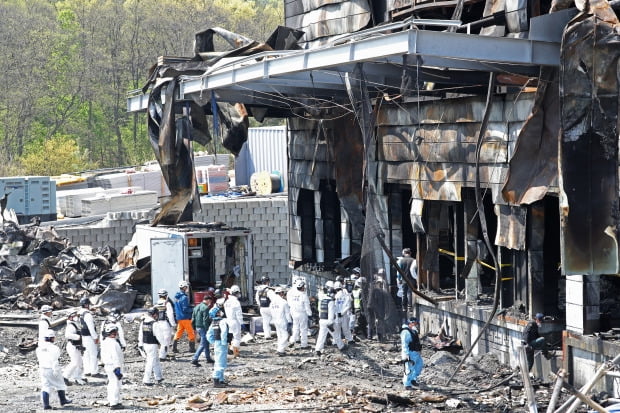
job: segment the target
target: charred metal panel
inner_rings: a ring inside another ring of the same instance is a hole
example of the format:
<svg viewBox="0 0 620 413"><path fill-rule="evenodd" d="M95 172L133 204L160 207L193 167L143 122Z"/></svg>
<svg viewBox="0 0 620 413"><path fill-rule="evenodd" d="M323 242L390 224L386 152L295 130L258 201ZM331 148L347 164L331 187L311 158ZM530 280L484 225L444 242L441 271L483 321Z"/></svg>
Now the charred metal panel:
<svg viewBox="0 0 620 413"><path fill-rule="evenodd" d="M526 234L527 212L527 208L505 205L495 205L495 212L497 216L498 228L496 232L496 237L494 243L499 246L517 250L525 250L526 244Z"/></svg>
<svg viewBox="0 0 620 413"><path fill-rule="evenodd" d="M424 125L420 128L415 125L378 128L378 136L380 141L379 160L392 161L407 161L412 159L433 162L475 163L476 155L477 135L480 129L480 123L460 123L456 124ZM486 131L481 151L480 162L487 163L508 162L507 141L509 136L507 123L490 123Z"/></svg>
<svg viewBox="0 0 620 413"><path fill-rule="evenodd" d="M378 112L377 140L379 145L377 152L380 163L378 174L380 181L412 184L414 199L460 201L461 187L475 187L476 169L476 142L484 113L485 103L482 97L442 100L395 106L385 105ZM533 94L524 94L518 97L508 96L497 98L492 107L480 155L480 178L482 187L491 189L493 202L505 203L499 193L506 178L511 148L533 104Z"/></svg>
<svg viewBox="0 0 620 413"><path fill-rule="evenodd" d="M563 200L561 206L563 212L562 229L563 240L562 251L563 273L568 274L618 274L618 247L616 239L619 215L618 202L618 64L620 36L618 32L619 21L611 7L606 1L593 1L585 4L590 7L587 13L580 13L566 26L561 49L560 86L560 100L562 127L560 169Z"/></svg>
<svg viewBox="0 0 620 413"><path fill-rule="evenodd" d="M558 146L557 142L560 126L559 93L558 71L550 68L543 68L532 111L522 128L515 148L515 152L510 161L510 167L507 180L502 191L504 199L511 204L530 204L543 198L551 188L557 187L557 168Z"/></svg>
<svg viewBox="0 0 620 413"><path fill-rule="evenodd" d="M336 181L336 189L342 206L346 211L353 230L353 240L359 239L363 233L364 224L363 207L363 195L364 179L363 172L364 148L362 134L354 116L350 115L334 121L327 122L327 138L332 152ZM358 252L362 245L352 244L352 252Z"/></svg>
<svg viewBox="0 0 620 413"><path fill-rule="evenodd" d="M372 8L368 0L346 0L312 1L301 0L303 1L291 1L285 3L285 25L304 32L306 34L300 39L300 43L309 42L308 46L312 46L314 41L321 39L325 40L329 37L358 31L365 28L371 24Z"/></svg>

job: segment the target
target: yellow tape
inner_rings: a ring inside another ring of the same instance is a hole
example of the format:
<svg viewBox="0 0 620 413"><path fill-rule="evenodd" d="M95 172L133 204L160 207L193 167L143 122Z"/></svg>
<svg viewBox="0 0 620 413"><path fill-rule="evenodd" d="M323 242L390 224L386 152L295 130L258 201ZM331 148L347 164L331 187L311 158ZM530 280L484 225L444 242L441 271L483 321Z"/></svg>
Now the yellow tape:
<svg viewBox="0 0 620 413"><path fill-rule="evenodd" d="M464 261L466 257L459 257L453 252L439 248L438 251L441 253L452 256L453 257L458 261ZM476 263L477 262L483 266L493 270L495 270L495 267L482 261L483 260L476 259ZM500 264L501 269L502 268L511 266L511 264Z"/></svg>

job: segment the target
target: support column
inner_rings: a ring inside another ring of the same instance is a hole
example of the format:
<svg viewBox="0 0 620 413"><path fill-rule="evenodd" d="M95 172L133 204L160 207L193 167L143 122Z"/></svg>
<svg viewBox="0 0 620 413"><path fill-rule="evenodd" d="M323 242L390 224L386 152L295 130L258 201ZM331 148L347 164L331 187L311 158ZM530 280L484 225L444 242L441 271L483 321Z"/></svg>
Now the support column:
<svg viewBox="0 0 620 413"><path fill-rule="evenodd" d="M476 261L478 254L478 247L479 229L476 204L472 193L468 192L463 196L464 210L465 248L465 264L463 272L465 279L465 297L466 301L476 301L480 293L480 286L478 268Z"/></svg>
<svg viewBox="0 0 620 413"><path fill-rule="evenodd" d="M600 322L600 275L566 275L566 327L568 331L574 332L580 334L589 334L598 331Z"/></svg>

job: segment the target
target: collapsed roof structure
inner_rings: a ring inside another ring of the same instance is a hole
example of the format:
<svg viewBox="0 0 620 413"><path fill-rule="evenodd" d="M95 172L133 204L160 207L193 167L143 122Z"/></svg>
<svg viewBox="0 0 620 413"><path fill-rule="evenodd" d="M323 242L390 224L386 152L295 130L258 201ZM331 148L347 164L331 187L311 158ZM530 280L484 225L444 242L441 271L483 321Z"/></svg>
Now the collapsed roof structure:
<svg viewBox="0 0 620 413"><path fill-rule="evenodd" d="M290 258L297 267L329 270L335 261L360 253L362 273L370 276L380 268L389 268L388 281L393 287L396 273L391 252L410 246L418 259L420 289L435 293L442 300L418 300L419 309L435 316L463 339L465 346L475 347L480 335L486 345L476 351L503 351L505 363L514 359L514 344L519 341L518 314L544 313L555 319L554 330L564 331L564 350L577 349L598 362L619 350L612 342L599 347L588 335L616 326L618 278L610 275L618 274L618 142L617 17L610 2L595 0L585 2L488 0L484 1L363 0L318 2L295 0L285 2L286 25L261 44L218 28L197 34L195 55L183 61L161 58L148 83L156 86L128 96L128 111L149 110L149 124L172 125L184 116L198 132L188 132L187 139L208 133L208 118L211 114L213 127L233 153L241 147L247 118L284 117L289 129L289 162ZM588 380L574 365L580 357L573 353L563 361L577 383ZM216 33L236 47L224 52L215 52L212 38ZM515 310L515 319L495 318L499 308ZM470 334L470 327L493 324L491 333ZM470 312L462 306L463 299L481 310ZM170 123L162 123L162 112L169 113Z"/></svg>

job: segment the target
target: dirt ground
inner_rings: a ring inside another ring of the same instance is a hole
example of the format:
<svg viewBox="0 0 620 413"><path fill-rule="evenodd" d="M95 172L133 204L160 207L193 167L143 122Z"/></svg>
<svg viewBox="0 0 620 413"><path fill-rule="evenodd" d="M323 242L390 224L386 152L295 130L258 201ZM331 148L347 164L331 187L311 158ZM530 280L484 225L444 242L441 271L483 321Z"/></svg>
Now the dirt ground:
<svg viewBox="0 0 620 413"><path fill-rule="evenodd" d="M520 376L508 367L500 365L493 356L470 357L449 385L444 385L458 364L460 358L444 351L435 351L425 344L423 351L425 367L419 381L419 389L406 392L401 384L402 366L399 362L398 335L383 343L363 339L350 345L343 353L330 346L320 358L311 351L291 347L285 357L277 356L275 339L266 341L259 335L242 347L240 357L229 361L225 379L231 384L225 389L214 388L211 381L211 365L201 360L202 367L194 367L190 363L187 340L183 340L172 360L163 362L164 380L162 384L149 387L142 385L143 360L137 349L138 321L123 324L128 344L125 354L125 376L121 393L125 411L179 412L188 410L201 411L236 412L311 411L320 412L390 411L431 412L453 411L466 412L527 412L526 399L520 387ZM16 345L23 339L36 336L36 329L22 327L0 327L0 390L0 410L24 412L41 410L38 368L34 351L21 353ZM106 378L90 378L85 386L68 386L67 395L74 401L62 411L106 412ZM551 391L547 384L536 387L540 410L545 407ZM51 403L60 411L58 399L53 394ZM64 351L62 365L69 360ZM310 345L314 346L314 338L310 337Z"/></svg>

